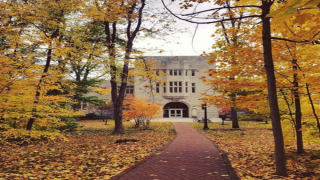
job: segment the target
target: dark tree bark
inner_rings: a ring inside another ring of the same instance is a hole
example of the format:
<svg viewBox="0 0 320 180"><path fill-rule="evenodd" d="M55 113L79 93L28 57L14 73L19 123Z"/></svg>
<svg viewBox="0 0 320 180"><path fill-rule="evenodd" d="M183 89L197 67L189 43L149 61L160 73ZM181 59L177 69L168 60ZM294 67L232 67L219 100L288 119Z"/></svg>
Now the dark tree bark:
<svg viewBox="0 0 320 180"><path fill-rule="evenodd" d="M314 116L316 118L317 126L319 133L319 138L320 136L320 124L319 119L316 112L312 98L310 92L309 88L309 84L307 82L306 84L307 94L311 105Z"/></svg>
<svg viewBox="0 0 320 180"><path fill-rule="evenodd" d="M232 128L240 128L239 125L237 113L237 111L234 106L236 105L234 104L233 105L231 108L231 116L232 124ZM235 102L236 94L234 93L231 94L232 103L236 103Z"/></svg>
<svg viewBox="0 0 320 180"><path fill-rule="evenodd" d="M40 97L41 88L44 78L47 77L47 74L49 70L50 65L52 58L52 43L50 43L47 53L46 63L43 70L43 74L40 78L36 89L35 98L34 102L33 102L35 105L39 103ZM32 110L32 117L28 120L26 128L27 130L31 130L36 118L37 118L37 109L35 106ZM53 39L57 37L58 37L59 31L59 29L56 29L53 33L50 38Z"/></svg>
<svg viewBox="0 0 320 180"><path fill-rule="evenodd" d="M297 60L296 59L292 60L292 62L294 75L293 73L293 90L295 105L295 122L296 120L295 126L297 141L296 140L297 146L297 153L300 154L304 153L303 141L302 130L302 120L301 105L299 93L299 89L298 75L297 71L298 69L297 64Z"/></svg>
<svg viewBox="0 0 320 180"><path fill-rule="evenodd" d="M124 62L121 72L120 79L118 78L117 73L119 70L116 64L116 46L117 22L104 22L106 38L108 52L111 64L110 63L111 75L111 96L114 108L114 115L115 125L114 129L113 134L124 134L125 132L122 121L123 114L122 109L123 111L123 103L125 96L125 90L127 86L129 69L129 64L130 58L133 48L133 43L140 29L142 22L142 18L143 12L145 5L145 0L140 0L140 5L138 8L137 2L131 5L127 15L127 21L126 34L127 38L125 50ZM139 14L136 20L135 18L136 23L135 27L132 27L134 19L131 19L137 8ZM117 80L120 80L120 83L117 83ZM117 89L119 84L119 90Z"/></svg>
<svg viewBox="0 0 320 180"><path fill-rule="evenodd" d="M116 62L116 52L115 46L117 27L117 23L115 22L111 23L107 22L104 22L108 52L110 60L111 78L110 82L111 86L111 96L113 104L114 112L114 117L115 125L113 134L124 134L125 132L122 122L122 114L124 95L124 90L119 89L119 93L118 91L117 74L118 67L117 69ZM127 83L122 81L125 79L121 79L121 87L125 89Z"/></svg>
<svg viewBox="0 0 320 180"><path fill-rule="evenodd" d="M237 112L234 107L231 107L231 116L232 124L232 128L239 128L238 117L237 116Z"/></svg>
<svg viewBox="0 0 320 180"><path fill-rule="evenodd" d="M267 17L270 11L273 1L263 0L261 8L262 8L262 18L263 28L262 32L264 57L265 68L267 77L268 91L268 97L269 101L273 132L275 148L275 154L276 174L284 176L287 176L286 160L285 155L283 135L282 130L278 103L277 94L276 81L274 71L274 66L272 54L271 31L270 17Z"/></svg>

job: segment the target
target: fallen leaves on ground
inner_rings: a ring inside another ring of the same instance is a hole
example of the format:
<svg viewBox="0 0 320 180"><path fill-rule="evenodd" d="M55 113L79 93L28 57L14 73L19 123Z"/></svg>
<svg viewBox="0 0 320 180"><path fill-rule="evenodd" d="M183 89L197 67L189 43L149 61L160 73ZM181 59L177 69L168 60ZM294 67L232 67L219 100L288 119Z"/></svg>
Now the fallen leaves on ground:
<svg viewBox="0 0 320 180"><path fill-rule="evenodd" d="M240 129L231 129L231 123L223 126L219 123L210 123L210 130L202 131L203 125L202 123L191 123L191 125L203 133L217 144L227 155L238 176L242 179L290 179L313 180L320 179L320 145L307 145L305 146L307 153L298 156L295 152L295 148L290 145L286 144L287 160L287 165L289 177L282 177L275 175L274 148L273 136L270 126L262 123L252 122L240 122Z"/></svg>
<svg viewBox="0 0 320 180"><path fill-rule="evenodd" d="M147 157L172 139L174 135L173 131L173 127L171 123L151 123L150 130L137 130L130 128L133 124L129 123L125 123L126 130L128 128L128 133L124 135L109 135L113 127L109 121L109 125L105 125L105 122L99 121L82 121L82 125L86 131L83 131L83 135L69 135L69 141L50 142L38 143L22 146L0 147L0 179L83 179L108 179ZM114 143L118 140L130 140L132 139L139 141L124 141L120 143Z"/></svg>

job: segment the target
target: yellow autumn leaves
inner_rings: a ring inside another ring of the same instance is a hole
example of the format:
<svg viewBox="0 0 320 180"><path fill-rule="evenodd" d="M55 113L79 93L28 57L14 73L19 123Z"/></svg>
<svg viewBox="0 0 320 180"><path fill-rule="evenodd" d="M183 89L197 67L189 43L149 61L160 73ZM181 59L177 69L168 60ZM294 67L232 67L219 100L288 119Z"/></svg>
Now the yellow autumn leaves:
<svg viewBox="0 0 320 180"><path fill-rule="evenodd" d="M190 125L196 128L213 141L226 153L233 167L240 179L278 179L278 178L291 180L294 179L315 180L320 178L320 159L316 152L319 147L319 140L313 143L309 142L306 148L307 153L302 156L297 155L295 152L295 143L292 143L291 139L292 133L292 128L290 123L283 123L284 128L285 140L287 155L287 164L289 176L287 177L281 177L274 174L274 144L272 136L271 126L263 123L255 122L249 122L239 121L241 129L235 130L236 129L231 129L219 123L210 123L209 126L212 130L206 131L202 131L202 124L194 123ZM308 137L313 139L315 137L309 136Z"/></svg>
<svg viewBox="0 0 320 180"><path fill-rule="evenodd" d="M108 179L115 175L154 152L166 143L173 138L172 127L171 123L151 123L150 128L153 130L145 131L140 131L135 129L131 129L133 123L124 123L129 132L127 135L112 136L107 132L111 132L112 125L106 125L101 121L85 121L81 124L84 126L83 135L68 135L69 142L59 141L52 143L48 142L18 147L0 147L0 160L2 164L0 168L0 178L9 179L39 179L37 178L46 179ZM131 141L115 143L118 140L124 140L127 139L135 139L135 142ZM96 133L90 133L94 129Z"/></svg>

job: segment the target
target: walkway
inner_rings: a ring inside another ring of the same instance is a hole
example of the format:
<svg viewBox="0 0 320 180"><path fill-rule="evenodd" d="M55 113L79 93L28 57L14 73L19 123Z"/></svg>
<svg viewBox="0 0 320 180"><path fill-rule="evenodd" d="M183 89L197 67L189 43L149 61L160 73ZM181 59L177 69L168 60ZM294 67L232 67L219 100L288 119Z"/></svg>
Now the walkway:
<svg viewBox="0 0 320 180"><path fill-rule="evenodd" d="M233 179L233 173L229 174L223 159L219 151L212 142L187 124L183 122L174 122L173 124L177 132L177 135L173 141L158 153L144 161L111 179L116 180L210 180L228 180Z"/></svg>

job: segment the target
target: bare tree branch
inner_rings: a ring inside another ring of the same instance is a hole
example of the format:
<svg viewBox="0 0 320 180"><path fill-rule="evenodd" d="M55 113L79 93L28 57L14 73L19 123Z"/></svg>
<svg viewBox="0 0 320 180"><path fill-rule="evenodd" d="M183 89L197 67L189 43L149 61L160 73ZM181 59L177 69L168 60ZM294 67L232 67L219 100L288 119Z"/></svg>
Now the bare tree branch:
<svg viewBox="0 0 320 180"><path fill-rule="evenodd" d="M205 11L201 11L193 13L187 14L182 14L178 15L172 12L165 4L163 0L161 0L161 1L163 5L170 13L171 14L175 17L181 20L196 24L209 24L222 22L234 20L250 18L260 18L263 16L259 15L251 15L239 17L230 18L217 20L213 21L201 22L192 21L191 19L186 19L179 16L183 16L189 16L199 14L205 12ZM213 8L208 10L206 10L206 12L212 11L216 11L214 13L218 12L220 10L229 8L224 6L224 7L217 8ZM238 6L236 7L229 7L232 8L249 8L247 7L261 8L261 6Z"/></svg>
<svg viewBox="0 0 320 180"><path fill-rule="evenodd" d="M275 37L271 37L271 39L276 40L281 40L289 42L298 43L309 43L311 42L307 40L303 41L298 41L284 38Z"/></svg>
<svg viewBox="0 0 320 180"><path fill-rule="evenodd" d="M215 11L217 12L224 9L230 9L228 10L235 8L261 8L261 6L258 6L249 5L245 6L240 6L232 7L226 6L215 8L209 9L202 11L200 11L192 13L186 14L182 14L182 16L187 16L199 14L206 12ZM163 3L163 0L162 1Z"/></svg>

